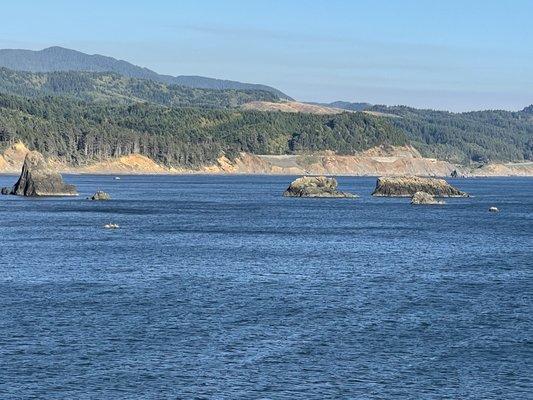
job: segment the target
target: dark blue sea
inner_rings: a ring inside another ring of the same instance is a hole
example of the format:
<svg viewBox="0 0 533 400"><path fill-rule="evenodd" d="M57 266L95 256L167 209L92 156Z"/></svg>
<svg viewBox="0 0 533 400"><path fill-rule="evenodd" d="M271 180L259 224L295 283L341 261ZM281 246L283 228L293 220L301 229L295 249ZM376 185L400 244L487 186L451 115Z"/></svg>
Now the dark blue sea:
<svg viewBox="0 0 533 400"><path fill-rule="evenodd" d="M0 399L503 399L533 399L533 178L458 179L449 181L474 197L450 200L443 206L411 206L408 199L371 198L375 178L339 177L340 188L361 195L358 199L293 199L280 196L293 177L251 176L124 176L119 181L110 176L66 176L67 181L78 185L80 197L34 199L0 196ZM114 198L108 202L92 202L84 199L98 189L106 190ZM14 184L16 177L2 175L0 186ZM105 223L120 224L119 230L103 229ZM497 206L501 213L488 213L489 206Z"/></svg>

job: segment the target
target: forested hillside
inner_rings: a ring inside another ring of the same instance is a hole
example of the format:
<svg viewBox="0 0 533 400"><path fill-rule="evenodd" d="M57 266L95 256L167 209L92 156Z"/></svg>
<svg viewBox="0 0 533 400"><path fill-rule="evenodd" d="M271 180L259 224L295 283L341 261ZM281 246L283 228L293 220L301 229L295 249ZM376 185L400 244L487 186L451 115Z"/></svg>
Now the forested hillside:
<svg viewBox="0 0 533 400"><path fill-rule="evenodd" d="M55 46L38 51L19 49L0 49L0 67L4 67L12 70L34 72L65 72L74 71L97 72L113 72L122 76L140 79L145 79L170 85L175 84L192 88L197 88L221 90L231 89L236 90L257 90L270 92L276 97L291 99L287 95L276 89L266 85L255 84L196 76L174 76L159 74L147 68L140 67L125 61L97 54L91 55L75 50Z"/></svg>
<svg viewBox="0 0 533 400"><path fill-rule="evenodd" d="M521 161L533 159L533 104L517 112L493 110L459 113L412 108L404 106L395 106L371 105L367 103L352 103L339 101L327 105L351 111L357 110L375 112L387 116L396 116L400 118L390 118L389 122L404 132L412 145L416 147L423 155L462 164L467 164L472 162L481 164L493 161Z"/></svg>
<svg viewBox="0 0 533 400"><path fill-rule="evenodd" d="M14 71L0 67L0 93L16 94L29 97L56 96L68 96L79 100L90 101L110 101L128 104L145 101L174 107L228 108L235 107L254 100L271 101L279 101L278 97L271 92L256 90L232 90L196 89L183 86L171 85L144 79L129 78L113 73L68 72L35 73Z"/></svg>
<svg viewBox="0 0 533 400"><path fill-rule="evenodd" d="M380 106L373 106L371 110L399 116L401 118L390 118L391 124L405 132L411 143L425 155L460 163L476 162L481 163L492 161L516 161L533 160L533 115L527 109L517 112L495 110L460 113L454 113L442 111L424 110L401 106L392 107Z"/></svg>
<svg viewBox="0 0 533 400"><path fill-rule="evenodd" d="M193 166L213 162L220 154L233 155L240 151L262 154L286 154L330 150L343 154L351 154L379 144L411 144L424 155L461 164L533 160L533 115L531 106L519 112L491 111L455 113L401 107L371 106L368 111L384 116L376 116L354 111L333 115L318 115L299 113L244 111L239 106L252 101L277 102L281 100L272 93L265 91L195 89L143 79L129 78L113 73L71 72L29 73L0 68L0 128L4 144L19 138L31 147L69 162L78 163L135 152L139 152L167 165Z"/></svg>
<svg viewBox="0 0 533 400"><path fill-rule="evenodd" d="M0 95L0 148L19 140L49 156L54 156L74 165L132 153L140 153L168 166L184 166L191 167L213 163L222 153L232 158L242 151L258 154L284 154L330 150L343 154L352 154L381 144L402 145L408 143L404 133L391 126L385 119L359 113L346 113L330 116L268 112L182 108L172 108L145 103L127 105L104 102L89 103L60 97L40 97L31 99L10 95Z"/></svg>

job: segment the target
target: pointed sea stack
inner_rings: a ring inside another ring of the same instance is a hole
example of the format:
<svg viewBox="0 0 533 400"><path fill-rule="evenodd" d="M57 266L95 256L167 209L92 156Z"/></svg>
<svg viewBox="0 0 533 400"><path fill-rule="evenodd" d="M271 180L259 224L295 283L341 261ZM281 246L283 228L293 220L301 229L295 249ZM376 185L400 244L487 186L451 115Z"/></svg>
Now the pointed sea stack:
<svg viewBox="0 0 533 400"><path fill-rule="evenodd" d="M435 197L470 197L467 193L461 191L447 183L444 179L426 178L411 176L403 177L382 177L378 178L374 192L371 194L374 196L399 197L412 197L418 192L424 192Z"/></svg>
<svg viewBox="0 0 533 400"><path fill-rule="evenodd" d="M337 182L335 178L328 178L324 176L312 177L304 176L293 181L285 191L283 195L286 197L319 197L342 198L353 198L358 196L353 194L339 191L337 188Z"/></svg>
<svg viewBox="0 0 533 400"><path fill-rule="evenodd" d="M75 186L63 182L62 176L58 173L50 170L43 156L38 152L34 151L30 151L25 158L21 174L19 179L12 189L10 194L14 195L35 197L40 196L75 196L78 194Z"/></svg>

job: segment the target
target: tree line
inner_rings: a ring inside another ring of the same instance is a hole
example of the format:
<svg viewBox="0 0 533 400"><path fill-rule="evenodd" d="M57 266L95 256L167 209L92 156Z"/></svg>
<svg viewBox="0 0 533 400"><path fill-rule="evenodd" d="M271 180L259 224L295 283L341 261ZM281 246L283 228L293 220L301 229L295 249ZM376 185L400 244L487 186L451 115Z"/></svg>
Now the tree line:
<svg viewBox="0 0 533 400"><path fill-rule="evenodd" d="M194 167L211 163L223 154L231 158L242 152L261 154L290 154L332 150L340 154L352 154L381 144L402 145L407 143L406 135L383 119L360 113L349 113L334 115L320 115L216 109L185 108L167 107L148 103L116 104L105 102L87 102L59 97L26 98L19 96L0 94L0 146L4 147L19 140L49 156L77 165L102 159L134 153L140 153L168 166Z"/></svg>

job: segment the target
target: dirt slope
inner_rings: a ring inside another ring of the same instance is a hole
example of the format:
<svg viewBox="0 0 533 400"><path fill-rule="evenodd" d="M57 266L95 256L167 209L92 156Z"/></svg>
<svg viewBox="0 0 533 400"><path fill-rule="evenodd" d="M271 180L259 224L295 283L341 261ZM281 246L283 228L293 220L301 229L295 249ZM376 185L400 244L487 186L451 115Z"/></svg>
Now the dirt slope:
<svg viewBox="0 0 533 400"><path fill-rule="evenodd" d="M293 113L302 112L300 113L321 114L337 114L345 112L350 112L342 109L309 104L292 101L290 102L276 102L258 101L254 101L242 105L241 108L246 110L267 111L277 111Z"/></svg>
<svg viewBox="0 0 533 400"><path fill-rule="evenodd" d="M58 172L97 174L176 174L191 173L224 174L269 174L292 175L313 174L367 176L411 175L432 176L449 176L453 170L457 170L459 175L470 176L533 176L533 162L525 163L493 164L474 169L454 165L444 161L422 157L417 150L409 146L398 147L386 146L378 146L356 155L337 155L332 152L306 155L257 155L242 153L233 161L224 156L220 157L216 163L196 169L170 168L161 165L149 158L139 154L134 154L79 167L72 167L53 159L48 161ZM28 148L22 143L15 143L0 155L0 173L19 174Z"/></svg>
<svg viewBox="0 0 533 400"><path fill-rule="evenodd" d="M252 101L241 106L241 108L245 110L266 111L278 111L292 113L305 113L322 115L326 115L338 114L346 112L351 113L359 111L354 111L332 107L318 105L299 102L295 101L273 102L263 101ZM360 112L376 116L381 116L395 118L399 118L398 116L374 111L365 111Z"/></svg>

